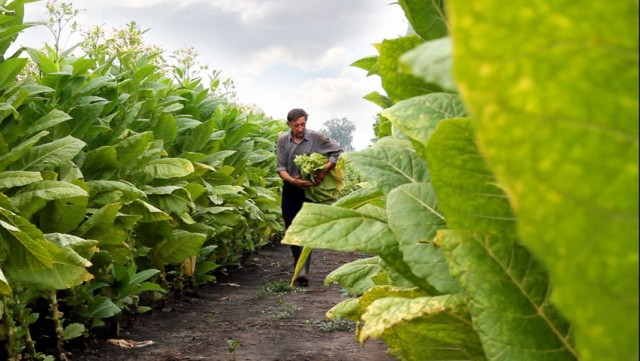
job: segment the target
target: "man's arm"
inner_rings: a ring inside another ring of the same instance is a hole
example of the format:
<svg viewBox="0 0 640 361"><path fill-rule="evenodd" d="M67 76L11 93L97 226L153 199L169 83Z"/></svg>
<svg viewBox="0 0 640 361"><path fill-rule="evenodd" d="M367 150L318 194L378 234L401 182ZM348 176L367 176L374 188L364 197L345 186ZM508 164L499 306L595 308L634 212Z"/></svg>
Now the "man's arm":
<svg viewBox="0 0 640 361"><path fill-rule="evenodd" d="M307 188L313 186L314 184L313 182L304 180L298 177L294 177L289 174L287 170L282 170L278 172L278 174L283 181L290 184L300 188Z"/></svg>
<svg viewBox="0 0 640 361"><path fill-rule="evenodd" d="M325 176L334 168L336 164L334 162L330 161L328 162L327 162L323 169L317 171L315 175L315 181L314 185L318 186L317 185L321 184Z"/></svg>

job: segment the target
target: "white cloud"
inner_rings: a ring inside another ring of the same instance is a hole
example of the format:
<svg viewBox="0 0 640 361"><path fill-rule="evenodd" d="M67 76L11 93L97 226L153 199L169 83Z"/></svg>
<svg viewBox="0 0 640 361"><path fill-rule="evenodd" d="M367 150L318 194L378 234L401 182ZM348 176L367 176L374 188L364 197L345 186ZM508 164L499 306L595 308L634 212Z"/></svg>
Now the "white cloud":
<svg viewBox="0 0 640 361"><path fill-rule="evenodd" d="M86 0L71 0L77 9L86 9L77 20L82 25L105 25L105 29L120 28L131 21L136 21L142 29L149 29L145 36L148 42L159 45L170 52L186 45L192 46L200 55L200 60L212 69L221 70L224 77L232 77L236 83L240 102L259 105L267 114L276 118L284 118L289 109L303 106L312 116L309 123L319 129L323 121L336 117L345 117L353 121L357 128L354 140L356 147L363 147L373 135L371 127L379 107L361 98L367 93L380 89L379 77L367 77L363 70L348 67L352 62L365 56L377 54L372 45L386 38L394 38L405 32L407 23L399 6L388 0L117 0L106 1ZM18 41L19 45L38 46L46 39L51 40L46 31L34 32ZM27 3L26 19L41 20L44 16L44 2Z"/></svg>

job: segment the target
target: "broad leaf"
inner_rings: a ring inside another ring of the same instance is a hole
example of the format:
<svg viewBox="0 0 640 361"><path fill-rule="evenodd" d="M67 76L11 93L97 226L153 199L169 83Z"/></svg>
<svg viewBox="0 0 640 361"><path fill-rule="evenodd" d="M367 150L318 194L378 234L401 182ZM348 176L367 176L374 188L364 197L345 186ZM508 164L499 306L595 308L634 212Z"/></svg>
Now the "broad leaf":
<svg viewBox="0 0 640 361"><path fill-rule="evenodd" d="M91 264L70 248L57 246L45 240L43 234L34 226L23 218L7 210L0 208L0 237L4 240L3 247L11 256L4 261L2 268L10 284L24 285L38 289L67 289L90 279L91 275L85 269Z"/></svg>
<svg viewBox="0 0 640 361"><path fill-rule="evenodd" d="M68 120L72 119L67 113L55 109L40 118L31 122L23 121L15 128L7 139L7 142L11 144L14 143L15 139L22 139L25 137L31 136L37 133L51 128Z"/></svg>
<svg viewBox="0 0 640 361"><path fill-rule="evenodd" d="M438 243L443 249L452 275L459 280L465 293L469 296L469 307L475 328L479 334L488 358L498 360L534 360L542 358L553 360L573 360L578 356L571 342L570 327L553 307L548 297L549 284L546 272L524 247L518 244L514 218L504 193L498 188L492 174L486 167L475 145L471 123L468 119L453 119L442 122L430 139L427 149L432 172L432 181L439 198L440 207L447 220L447 227L455 231L439 231Z"/></svg>
<svg viewBox="0 0 640 361"><path fill-rule="evenodd" d="M153 160L145 164L133 173L142 173L151 179L157 178L164 179L184 177L194 172L193 164L188 160L180 158L163 158L161 159Z"/></svg>
<svg viewBox="0 0 640 361"><path fill-rule="evenodd" d="M552 298L575 328L576 343L584 360L629 360L638 358L639 276L638 267L639 241L639 122L638 9L638 1L595 2L583 7L549 1L504 3L496 0L469 1L457 0L450 3L456 80L471 114L479 120L478 135L480 148L509 195L517 216L521 240L544 264L549 271L553 285Z"/></svg>
<svg viewBox="0 0 640 361"><path fill-rule="evenodd" d="M179 231L174 231L172 237L161 242L155 246L150 255L154 263L158 268L162 268L168 264L177 264L181 263L186 259L197 254L199 249L201 248L206 238L205 234L187 232L178 230Z"/></svg>
<svg viewBox="0 0 640 361"><path fill-rule="evenodd" d="M88 194L81 188L73 184L67 182L43 180L43 181L32 183L18 191L11 199L13 205L19 209L22 216L28 218L34 213L43 207L48 201L78 197L88 197Z"/></svg>
<svg viewBox="0 0 640 361"><path fill-rule="evenodd" d="M578 360L576 352L571 340L570 327L556 311L548 298L548 282L545 270L534 260L528 251L507 234L487 234L447 230L438 232L439 242L444 250L452 273L459 279L465 292L470 297L468 302L474 326L482 341L487 358L494 360Z"/></svg>
<svg viewBox="0 0 640 361"><path fill-rule="evenodd" d="M437 230L445 227L444 217L439 213L436 196L431 185L427 183L415 183L413 184L406 184L396 188L388 195L387 206L388 223L396 238L404 261L416 276L427 281L433 287L442 294L459 292L458 282L449 275L447 264L441 251L433 242Z"/></svg>
<svg viewBox="0 0 640 361"><path fill-rule="evenodd" d="M75 157L86 144L85 142L71 136L65 137L42 145L33 147L24 158L22 158L19 166L21 170L52 170Z"/></svg>
<svg viewBox="0 0 640 361"><path fill-rule="evenodd" d="M39 172L17 171L6 171L4 172L0 172L0 189L4 189L8 188L25 186L32 183L37 182L42 180L42 176Z"/></svg>
<svg viewBox="0 0 640 361"><path fill-rule="evenodd" d="M364 326L358 335L361 342L369 338L383 338L390 349L392 354L406 360L485 360L482 347L476 334L471 326L471 321L461 296L439 296L437 297L420 297L416 298L390 297L381 298L373 302L362 316Z"/></svg>
<svg viewBox="0 0 640 361"><path fill-rule="evenodd" d="M379 73L382 79L382 86L394 103L403 100L416 96L441 91L440 87L434 84L425 83L423 80L412 75L406 74L399 71L399 59L401 55L424 42L420 37L414 35L391 40L385 40L381 43L375 45L380 55L378 60L379 68Z"/></svg>
<svg viewBox="0 0 640 361"><path fill-rule="evenodd" d="M381 112L381 115L392 122L394 127L413 140L417 142L414 146L422 157L424 157L424 146L440 121L444 119L466 116L462 101L458 95L446 93L432 93L402 101L387 109Z"/></svg>
<svg viewBox="0 0 640 361"><path fill-rule="evenodd" d="M405 183L428 182L429 178L429 174L425 161L419 157L407 141L394 140L390 139L387 141L380 141L367 149L357 152L350 152L343 154L346 158L361 176L368 180L387 195L394 188Z"/></svg>
<svg viewBox="0 0 640 361"><path fill-rule="evenodd" d="M447 25L445 15L445 0L432 0L428 1L420 0L399 0L399 3L402 8L414 31L424 39L427 40L437 39L447 35Z"/></svg>
<svg viewBox="0 0 640 361"><path fill-rule="evenodd" d="M373 279L374 276L383 271L378 257L371 257L354 261L343 265L329 273L326 277L324 281L325 286L335 282L339 283L342 287L346 289L349 294L356 295L360 295L375 286Z"/></svg>
<svg viewBox="0 0 640 361"><path fill-rule="evenodd" d="M26 140L22 142L18 145L14 147L7 153L1 156L0 157L0 170L4 170L15 162L23 158L41 139L50 133L43 131Z"/></svg>
<svg viewBox="0 0 640 361"><path fill-rule="evenodd" d="M438 85L445 91L453 92L457 91L452 72L452 43L450 37L446 37L436 40L432 40L420 45L401 56L400 63L404 70L428 83L433 83Z"/></svg>
<svg viewBox="0 0 640 361"><path fill-rule="evenodd" d="M8 59L0 63L0 89L7 87L9 85L15 81L15 77L19 74L27 63L27 59L23 58L14 58Z"/></svg>
<svg viewBox="0 0 640 361"><path fill-rule="evenodd" d="M319 204L305 203L291 225L288 229L282 242L288 244L309 246L313 248L327 248L336 250L357 251L368 253L376 253L383 252L394 245L395 241L385 221L369 214L359 211Z"/></svg>

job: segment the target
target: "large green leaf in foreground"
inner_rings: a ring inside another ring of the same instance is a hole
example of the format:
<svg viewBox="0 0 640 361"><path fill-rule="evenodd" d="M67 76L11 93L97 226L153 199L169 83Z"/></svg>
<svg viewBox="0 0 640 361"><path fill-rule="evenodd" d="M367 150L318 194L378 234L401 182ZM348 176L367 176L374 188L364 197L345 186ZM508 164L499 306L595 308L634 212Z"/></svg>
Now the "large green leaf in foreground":
<svg viewBox="0 0 640 361"><path fill-rule="evenodd" d="M472 328L468 312L460 295L445 295L447 296L410 298L400 297L386 297L376 300L368 306L362 317L364 325L358 337L362 341L368 338L383 338L393 354L409 361L430 360L485 360L484 354L477 335ZM411 343L411 347L406 347L407 339Z"/></svg>
<svg viewBox="0 0 640 361"><path fill-rule="evenodd" d="M482 341L485 353L490 360L575 360L575 351L571 343L569 326L553 307L548 298L549 281L546 272L524 247L519 245L513 215L503 191L495 186L495 180L484 164L475 144L470 119L452 119L441 122L426 148L432 172L432 182L440 200L440 207L447 220L447 227L452 230L439 231L438 238L452 275L459 280L465 293L470 297L468 303L474 326Z"/></svg>
<svg viewBox="0 0 640 361"><path fill-rule="evenodd" d="M522 241L548 269L553 286L552 299L573 325L579 354L585 360L638 360L638 241L639 237L638 146L638 1L593 2L579 7L574 2L540 1L517 1L508 3L496 0L452 0L449 4L456 81L469 112L479 121L478 136L480 149L509 196L518 220L518 228Z"/></svg>

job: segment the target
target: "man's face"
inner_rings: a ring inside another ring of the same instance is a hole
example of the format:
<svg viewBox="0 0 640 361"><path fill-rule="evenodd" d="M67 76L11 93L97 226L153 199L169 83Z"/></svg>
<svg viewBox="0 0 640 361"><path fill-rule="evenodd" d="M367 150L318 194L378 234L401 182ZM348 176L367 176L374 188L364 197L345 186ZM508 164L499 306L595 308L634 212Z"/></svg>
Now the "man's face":
<svg viewBox="0 0 640 361"><path fill-rule="evenodd" d="M306 121L305 117L300 117L296 119L295 119L288 123L294 137L297 138L303 138L304 136L305 131L306 127Z"/></svg>

